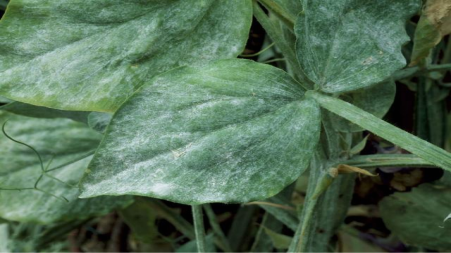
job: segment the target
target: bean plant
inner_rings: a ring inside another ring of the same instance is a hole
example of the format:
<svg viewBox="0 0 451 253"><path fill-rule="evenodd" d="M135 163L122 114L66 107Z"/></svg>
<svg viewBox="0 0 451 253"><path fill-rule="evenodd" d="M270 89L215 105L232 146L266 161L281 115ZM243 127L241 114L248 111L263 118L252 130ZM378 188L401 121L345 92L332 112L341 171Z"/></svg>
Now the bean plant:
<svg viewBox="0 0 451 253"><path fill-rule="evenodd" d="M225 236L210 203L257 205L266 211L249 251L324 252L337 250L337 231L350 226L343 224L353 197L355 182L364 177L378 177L377 168L439 168L445 171L441 179L415 187L408 193L397 192L383 199L379 207L384 224L404 243L418 249L451 250L450 228L445 221L450 218L451 154L443 149L446 145L446 99L449 86L439 84L450 67L451 45L441 40L451 32L451 2L443 0L300 0L12 0L0 2L6 10L0 22L0 94L3 105L0 114L3 134L0 138L0 217L5 221L0 230L11 234L11 227L36 226L44 228L50 241L93 219L117 210L139 240L151 239L155 234L146 225L160 215L171 221L182 234L193 241L178 250L189 251L190 244L197 251L238 251L237 244ZM427 114L418 114L416 120L417 136L382 120L395 99L396 84L416 88L417 96L425 100L415 108ZM260 24L266 35L266 46L250 60L244 52L251 27ZM360 154L367 144L369 133L394 145L403 152L366 155ZM193 225L179 216L161 200L192 206ZM299 185L307 185L305 200L295 206L290 200ZM264 54L280 55L277 59L265 63ZM213 234L205 232L204 213ZM22 251L39 249L38 242ZM282 225L292 232L283 234Z"/></svg>

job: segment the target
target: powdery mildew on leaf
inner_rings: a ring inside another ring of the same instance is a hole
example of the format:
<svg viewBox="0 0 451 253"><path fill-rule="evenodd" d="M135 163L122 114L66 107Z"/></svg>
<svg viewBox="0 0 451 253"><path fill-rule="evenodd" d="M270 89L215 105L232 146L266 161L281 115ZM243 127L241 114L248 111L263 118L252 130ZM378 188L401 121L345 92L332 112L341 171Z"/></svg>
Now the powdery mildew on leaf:
<svg viewBox="0 0 451 253"><path fill-rule="evenodd" d="M28 0L12 0L0 24L0 94L18 101L65 110L114 111L135 90L151 77L178 66L191 64L195 62L234 57L241 53L247 40L252 14L250 0L195 0L191 1L179 0L131 0L127 1L115 0L60 0L56 1Z"/></svg>
<svg viewBox="0 0 451 253"><path fill-rule="evenodd" d="M82 197L131 194L155 197L188 204L212 202L243 202L270 197L295 180L307 167L319 137L320 120L319 109L315 102L304 98L304 92L299 85L284 72L273 67L244 60L222 60L204 66L178 69L160 75L147 84L124 104L115 115L82 183Z"/></svg>
<svg viewBox="0 0 451 253"><path fill-rule="evenodd" d="M9 120L6 126L6 130L9 135L34 147L41 155L46 165L54 157L50 168L54 168L60 165L69 163L67 166L49 173L51 175L69 184L77 185L92 156L85 155L95 149L100 141L101 135L82 124L66 119L38 119L15 115L4 112L0 112L0 121L3 125L4 120ZM38 188L59 196L67 198L70 202L66 202L44 193L33 190L14 191L0 190L0 217L10 220L25 222L52 223L74 219L81 219L104 214L114 209L129 204L132 200L127 197L116 198L108 197L103 197L86 200L79 200L79 187L72 188L51 178L45 177L39 183ZM35 153L23 146L13 142L1 134L0 139L0 188L7 189L16 188L32 188L41 173L39 161Z"/></svg>
<svg viewBox="0 0 451 253"><path fill-rule="evenodd" d="M418 10L420 1L414 0L317 0L304 0L302 5L304 10L299 16L294 30L298 38L296 45L298 59L307 76L321 87L323 91L330 93L338 93L366 87L385 80L397 70L405 66L406 62L401 52L401 46L409 40L404 28L406 20Z"/></svg>

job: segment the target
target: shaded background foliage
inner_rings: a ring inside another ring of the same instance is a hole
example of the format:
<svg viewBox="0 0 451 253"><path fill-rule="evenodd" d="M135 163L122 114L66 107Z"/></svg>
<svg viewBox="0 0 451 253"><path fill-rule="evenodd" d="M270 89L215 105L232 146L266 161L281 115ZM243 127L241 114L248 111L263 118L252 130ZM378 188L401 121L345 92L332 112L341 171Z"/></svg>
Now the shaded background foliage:
<svg viewBox="0 0 451 253"><path fill-rule="evenodd" d="M356 178L352 201L345 222L333 237L330 249L339 252L414 252L432 250L449 251L451 230L443 223L443 228L429 229L445 219L442 213L451 213L451 207L449 199L451 187L442 170L433 168L405 168L376 169L376 177L362 175ZM105 252L128 251L172 251L187 252L196 250L190 207L156 199L138 197L134 203L126 208L101 217L56 223L51 225L39 225L1 220L0 231L0 251L62 251L85 252L90 251ZM305 174L294 184L275 197L264 201L240 205L211 204L206 206L205 224L208 234L207 239L209 250L236 251L285 251L296 229L297 217L306 195L308 178ZM451 71L433 71L426 74L405 77L396 80L396 96L393 104L384 119L401 128L450 151L451 141L449 137L451 102L449 91L451 87ZM258 22L254 20L244 55L253 55L269 45L271 41ZM368 139L360 154L407 153L382 139L365 131ZM448 34L436 45L431 58L432 64L448 64L451 58L451 41ZM246 58L284 68L283 56L277 48L273 47L260 54ZM413 35L419 20L417 15L407 24L408 32ZM414 44L410 43L404 46L404 55L409 59ZM438 189L431 186L429 182L441 182L444 186ZM0 0L1 14L7 4L7 0ZM222 237L226 237L229 245L225 245ZM430 234L430 239L425 238L422 233ZM437 203L443 203L435 207L431 207ZM325 231L318 230L319 235Z"/></svg>

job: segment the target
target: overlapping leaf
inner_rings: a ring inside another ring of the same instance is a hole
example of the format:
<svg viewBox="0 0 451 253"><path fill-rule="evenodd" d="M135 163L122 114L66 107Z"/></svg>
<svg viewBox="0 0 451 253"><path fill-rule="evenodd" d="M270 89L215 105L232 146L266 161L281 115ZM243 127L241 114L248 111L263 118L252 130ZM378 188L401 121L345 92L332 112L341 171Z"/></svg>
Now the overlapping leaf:
<svg viewBox="0 0 451 253"><path fill-rule="evenodd" d="M89 171L84 180L82 197L91 197L101 195L114 195L133 194L150 196L188 204L211 202L243 202L267 198L277 193L294 180L306 169L319 137L319 109L315 102L304 98L304 92L299 84L282 71L273 67L244 60L223 60L202 66L178 69L162 74L154 79L127 101L115 115L107 130L106 135L89 167Z"/></svg>
<svg viewBox="0 0 451 253"><path fill-rule="evenodd" d="M304 0L302 6L304 10L298 17L295 29L296 34L298 38L296 47L298 59L307 76L313 81L324 91L330 93L337 93L354 90L384 81L395 71L405 66L405 60L401 52L401 46L409 40L404 28L406 19L420 9L418 0L324 0L320 1L314 0Z"/></svg>
<svg viewBox="0 0 451 253"><path fill-rule="evenodd" d="M63 197L69 200L68 202L45 193L31 189L19 191L9 189L33 188L35 183L41 174L39 159L33 151L8 139L2 134L0 138L0 217L11 220L44 223L49 223L73 219L81 219L96 215L104 214L115 208L121 207L131 202L130 197L103 197L86 200L77 199L79 192L77 185L92 156L93 151L100 141L101 135L82 124L66 119L37 119L20 116L0 111L0 121L3 125L4 120L9 120L4 130L14 138L33 146L40 153L45 164L47 165L53 157L50 169L66 164L66 166L48 173L49 175L62 181L46 176L40 181L37 188L59 197Z"/></svg>
<svg viewBox="0 0 451 253"><path fill-rule="evenodd" d="M414 46L412 54L411 65L419 64L422 61L429 55L431 51L441 40L445 36L451 33L451 1L447 0L428 0L426 4L415 31L415 35Z"/></svg>
<svg viewBox="0 0 451 253"><path fill-rule="evenodd" d="M252 15L250 0L230 0L226 1L206 0L152 0L148 1L134 0L127 1L115 0L61 0L57 1L23 0L14 0L9 3L8 9L0 24L0 94L18 101L66 110L113 111L144 82L157 74L181 65L187 65L200 61L234 57L241 52L246 42Z"/></svg>
<svg viewBox="0 0 451 253"><path fill-rule="evenodd" d="M451 232L451 228L450 224L444 221L451 209L451 188L440 186L435 186L430 184L426 184L412 190L412 192L404 193L396 193L388 197L384 198L380 205L380 211L383 219L388 228L406 243L412 245L434 250L447 250L451 249L451 243L449 236Z"/></svg>

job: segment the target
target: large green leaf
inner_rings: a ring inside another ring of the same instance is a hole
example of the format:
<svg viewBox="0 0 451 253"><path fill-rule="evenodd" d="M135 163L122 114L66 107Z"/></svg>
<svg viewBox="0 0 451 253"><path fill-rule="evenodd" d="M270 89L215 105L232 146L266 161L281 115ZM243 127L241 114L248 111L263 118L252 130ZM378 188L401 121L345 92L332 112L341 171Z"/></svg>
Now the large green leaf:
<svg viewBox="0 0 451 253"><path fill-rule="evenodd" d="M79 194L79 187L71 187L71 185L77 185L92 156L93 152L100 141L101 135L83 124L66 119L36 119L16 115L5 112L0 112L0 123L9 120L5 127L7 134L16 139L32 146L39 152L45 164L53 158L50 168L55 168L65 164L69 165L52 171L50 175L70 185L67 185L45 175L38 185L38 189L42 190L60 197L67 198L69 202L63 200L33 189L18 191L5 190L7 189L33 188L34 184L41 174L39 159L33 151L26 147L10 140L3 135L0 136L0 192L0 216L8 220L45 223L49 223L73 219L82 219L97 215L105 214L113 209L126 205L132 201L130 197L103 197L86 200L77 199Z"/></svg>
<svg viewBox="0 0 451 253"><path fill-rule="evenodd" d="M207 0L129 0L125 2L121 0L44 0L13 0L9 5L7 11L0 24L0 95L19 101L64 110L113 111L141 85L155 75L181 65L189 65L195 62L234 57L241 53L246 42L251 21L252 9L250 0L229 0L225 1Z"/></svg>
<svg viewBox="0 0 451 253"><path fill-rule="evenodd" d="M451 208L451 188L429 184L425 184L418 187L414 188L412 192L404 193L396 193L383 199L379 207L384 222L389 229L403 240L407 244L423 247L429 249L446 251L451 249L451 242L450 238L451 232L451 223L443 221L449 215Z"/></svg>
<svg viewBox="0 0 451 253"><path fill-rule="evenodd" d="M304 10L299 16L295 28L295 32L298 38L296 47L298 59L307 76L318 85L324 92L333 93L349 91L369 86L385 80L397 70L405 66L405 60L401 52L401 46L409 39L404 29L406 19L419 9L419 0L413 0L316 0L304 0L302 6Z"/></svg>
<svg viewBox="0 0 451 253"><path fill-rule="evenodd" d="M188 204L211 202L244 202L267 198L277 193L294 180L305 170L319 138L320 118L318 105L311 100L305 99L301 86L283 71L270 66L245 60L221 60L202 66L181 68L160 75L147 84L121 107L114 117L82 183L83 187L82 197L130 194L145 195Z"/></svg>

